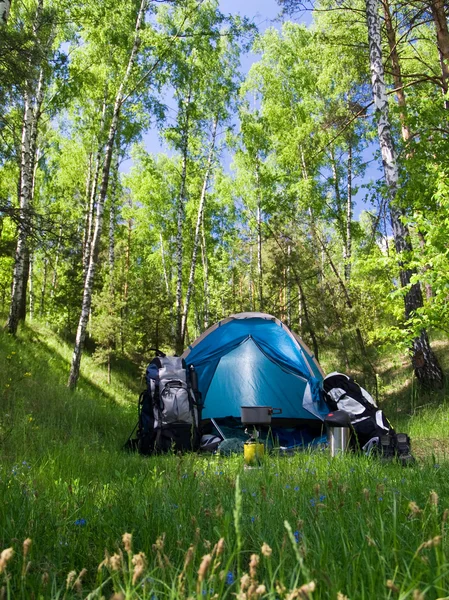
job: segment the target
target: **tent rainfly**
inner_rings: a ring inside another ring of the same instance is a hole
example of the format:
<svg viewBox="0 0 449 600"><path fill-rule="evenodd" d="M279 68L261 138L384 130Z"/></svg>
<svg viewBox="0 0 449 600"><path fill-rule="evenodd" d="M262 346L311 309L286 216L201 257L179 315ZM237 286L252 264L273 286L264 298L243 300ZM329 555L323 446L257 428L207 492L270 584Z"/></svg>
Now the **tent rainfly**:
<svg viewBox="0 0 449 600"><path fill-rule="evenodd" d="M270 406L282 409L282 418L293 419L323 419L328 411L321 397L322 384L324 373L313 355L301 339L279 320L271 315L255 312L247 312L233 315L213 325L195 340L182 354L187 364L193 364L197 372L199 385L204 403L203 418L240 417L240 406Z"/></svg>

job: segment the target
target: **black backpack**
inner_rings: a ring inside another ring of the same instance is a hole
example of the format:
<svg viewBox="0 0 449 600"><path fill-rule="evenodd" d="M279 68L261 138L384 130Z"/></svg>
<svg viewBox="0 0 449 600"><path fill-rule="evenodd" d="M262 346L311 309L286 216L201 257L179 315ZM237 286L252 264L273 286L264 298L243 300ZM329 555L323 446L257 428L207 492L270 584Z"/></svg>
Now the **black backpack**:
<svg viewBox="0 0 449 600"><path fill-rule="evenodd" d="M146 370L146 379L147 389L140 394L138 405L137 439L128 441L127 447L136 449L144 455L174 451L195 450L199 448L200 439L199 426L201 418L201 410L200 395L197 389L196 376L193 365L187 369L184 359L177 357L170 357L160 354L151 361Z"/></svg>
<svg viewBox="0 0 449 600"><path fill-rule="evenodd" d="M359 448L367 450L373 442L378 444L384 435L394 435L394 430L381 409L378 408L376 403L370 394L350 377L344 374L335 372L324 378L323 385L325 401L331 411L342 410L349 415L352 429L355 434L354 441Z"/></svg>

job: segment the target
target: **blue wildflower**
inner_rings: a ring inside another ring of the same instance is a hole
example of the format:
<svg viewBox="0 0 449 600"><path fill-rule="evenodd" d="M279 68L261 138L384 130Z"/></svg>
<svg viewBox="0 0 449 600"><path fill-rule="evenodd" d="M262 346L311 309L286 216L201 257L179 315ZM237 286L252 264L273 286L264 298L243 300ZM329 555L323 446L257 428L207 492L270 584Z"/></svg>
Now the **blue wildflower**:
<svg viewBox="0 0 449 600"><path fill-rule="evenodd" d="M299 491L299 486L295 486L294 491Z"/></svg>
<svg viewBox="0 0 449 600"><path fill-rule="evenodd" d="M326 495L321 495L319 498L320 502L322 502L326 499Z"/></svg>
<svg viewBox="0 0 449 600"><path fill-rule="evenodd" d="M251 518L251 522L254 523L255 522L255 518L253 515Z"/></svg>
<svg viewBox="0 0 449 600"><path fill-rule="evenodd" d="M290 489L290 485L288 484L284 487L286 487L286 489Z"/></svg>
<svg viewBox="0 0 449 600"><path fill-rule="evenodd" d="M86 519L82 518L78 519L74 522L75 526L85 526L87 522L86 523Z"/></svg>
<svg viewBox="0 0 449 600"><path fill-rule="evenodd" d="M313 508L316 504L316 502L314 498L311 498L309 502L310 502L310 503Z"/></svg>
<svg viewBox="0 0 449 600"><path fill-rule="evenodd" d="M235 581L235 577L232 571L228 571L228 572L226 576L226 584L228 585L232 585Z"/></svg>
<svg viewBox="0 0 449 600"><path fill-rule="evenodd" d="M252 495L252 497L256 497L256 492L254 492L250 495Z"/></svg>
<svg viewBox="0 0 449 600"><path fill-rule="evenodd" d="M301 537L301 533L297 530L296 530L293 535L294 535L296 543L298 543Z"/></svg>
<svg viewBox="0 0 449 600"><path fill-rule="evenodd" d="M383 497L378 497L378 501L383 501Z"/></svg>

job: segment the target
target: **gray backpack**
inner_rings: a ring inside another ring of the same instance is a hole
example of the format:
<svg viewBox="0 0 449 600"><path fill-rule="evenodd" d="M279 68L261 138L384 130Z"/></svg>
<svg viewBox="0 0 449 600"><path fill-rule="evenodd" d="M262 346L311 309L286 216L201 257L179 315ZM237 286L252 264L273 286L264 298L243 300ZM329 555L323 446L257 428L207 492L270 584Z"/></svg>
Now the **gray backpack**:
<svg viewBox="0 0 449 600"><path fill-rule="evenodd" d="M146 372L147 389L139 396L139 418L137 436L137 448L143 454L149 454L169 451L195 450L199 447L199 407L198 396L191 387L191 372L195 372L192 364L188 370L183 358L178 357L156 356L148 366Z"/></svg>

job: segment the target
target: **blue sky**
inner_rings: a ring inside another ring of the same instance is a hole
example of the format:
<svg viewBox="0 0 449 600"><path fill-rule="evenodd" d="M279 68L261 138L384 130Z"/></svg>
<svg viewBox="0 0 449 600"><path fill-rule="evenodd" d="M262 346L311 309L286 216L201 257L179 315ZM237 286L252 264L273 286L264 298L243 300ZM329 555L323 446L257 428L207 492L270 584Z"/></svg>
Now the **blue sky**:
<svg viewBox="0 0 449 600"><path fill-rule="evenodd" d="M269 27L280 27L281 23L279 19L281 8L276 0L220 0L220 10L226 14L238 14L249 17L256 25L259 31L263 32ZM167 148L162 145L157 131L154 128L144 135L143 140L146 149L151 152L167 152ZM381 174L377 169L376 164L368 167L366 175L362 181L354 180L353 185L358 186L370 180L379 178ZM366 207L363 201L366 191L360 188L355 198L354 217L357 218L362 210ZM257 61L258 56L252 53L242 56L241 64L243 73L247 73L250 67L253 62ZM311 14L303 12L295 17L295 20L308 24L311 22ZM363 157L365 161L371 161L375 148L371 146L364 152ZM121 171L127 172L132 165L132 160L127 160L122 164ZM225 165L230 162L230 157L224 156L223 161Z"/></svg>

